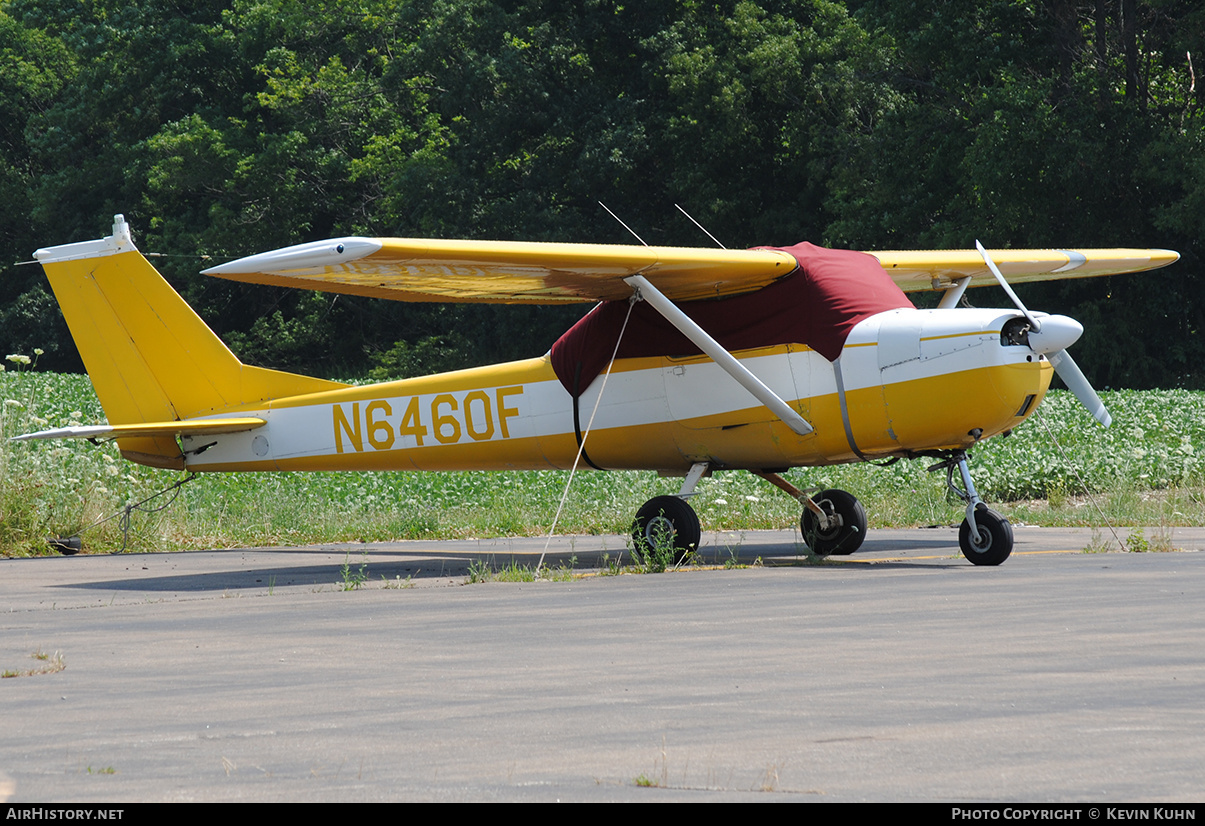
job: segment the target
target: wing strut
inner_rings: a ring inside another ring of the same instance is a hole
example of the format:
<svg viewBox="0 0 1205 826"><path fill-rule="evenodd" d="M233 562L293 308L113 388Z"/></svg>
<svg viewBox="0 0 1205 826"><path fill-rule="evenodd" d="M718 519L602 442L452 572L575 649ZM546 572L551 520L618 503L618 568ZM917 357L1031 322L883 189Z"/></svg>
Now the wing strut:
<svg viewBox="0 0 1205 826"><path fill-rule="evenodd" d="M805 436L813 432L813 427L786 402L743 365L688 316L679 309L643 276L633 275L623 280L637 290L640 298L647 301L680 332L696 345L798 435Z"/></svg>

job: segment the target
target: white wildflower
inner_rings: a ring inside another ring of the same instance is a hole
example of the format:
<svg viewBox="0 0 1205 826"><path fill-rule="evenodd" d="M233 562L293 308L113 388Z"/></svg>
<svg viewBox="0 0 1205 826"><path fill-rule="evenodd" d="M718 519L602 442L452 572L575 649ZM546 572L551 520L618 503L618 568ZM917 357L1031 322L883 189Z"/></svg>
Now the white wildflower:
<svg viewBox="0 0 1205 826"><path fill-rule="evenodd" d="M31 364L31 357L21 354L10 354L5 357L7 361L17 364Z"/></svg>

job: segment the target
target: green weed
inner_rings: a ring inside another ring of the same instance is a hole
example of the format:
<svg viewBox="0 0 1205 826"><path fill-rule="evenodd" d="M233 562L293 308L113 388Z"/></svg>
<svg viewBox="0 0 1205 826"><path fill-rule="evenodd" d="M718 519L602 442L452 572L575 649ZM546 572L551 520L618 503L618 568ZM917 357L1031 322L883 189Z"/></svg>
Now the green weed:
<svg viewBox="0 0 1205 826"><path fill-rule="evenodd" d="M12 669L0 671L0 678L9 678L57 673L66 668L61 652L56 651L52 656L39 649L30 655L30 657L43 663L42 665L27 669Z"/></svg>
<svg viewBox="0 0 1205 826"><path fill-rule="evenodd" d="M1084 553L1094 554L1097 553L1107 553L1113 550L1113 546L1109 541L1105 539L1101 531L1094 529L1091 534L1091 538L1087 546L1083 550Z"/></svg>
<svg viewBox="0 0 1205 826"><path fill-rule="evenodd" d="M739 559L739 553L742 542L738 542L734 544L726 546L727 557L722 564L725 569L734 569L746 567Z"/></svg>
<svg viewBox="0 0 1205 826"><path fill-rule="evenodd" d="M575 570L578 562L576 555L570 557L567 563L556 567L546 567L541 570L539 578L550 581L572 581L576 576Z"/></svg>
<svg viewBox="0 0 1205 826"><path fill-rule="evenodd" d="M1157 529L1152 537L1148 539L1142 527L1131 528L1129 539L1125 543L1125 551L1136 553L1144 553L1149 552L1156 553L1169 552L1174 550L1171 540L1171 531L1165 528Z"/></svg>
<svg viewBox="0 0 1205 826"><path fill-rule="evenodd" d="M613 559L611 557L609 552L604 552L600 560L600 575L607 576L617 576L623 572L622 559L622 552Z"/></svg>
<svg viewBox="0 0 1205 826"><path fill-rule="evenodd" d="M490 565L482 559L477 559L470 562L468 569L468 576L466 580L466 584L476 584L490 581L493 575L493 571Z"/></svg>
<svg viewBox="0 0 1205 826"><path fill-rule="evenodd" d="M1061 480L1055 480L1046 491L1047 499L1050 508L1056 509L1060 509L1066 506L1068 498L1065 483Z"/></svg>
<svg viewBox="0 0 1205 826"><path fill-rule="evenodd" d="M505 582L533 582L538 578L535 569L530 566L519 565L513 558L509 563L503 566L493 574L494 581Z"/></svg>
<svg viewBox="0 0 1205 826"><path fill-rule="evenodd" d="M666 520L658 519L653 522L646 541L642 540L633 543L630 549L636 570L641 573L661 573L678 564L678 554L674 544L674 534L672 528Z"/></svg>
<svg viewBox="0 0 1205 826"><path fill-rule="evenodd" d="M1173 546L1170 530L1161 529L1152 537L1149 543L1149 550L1153 553L1166 553L1178 550Z"/></svg>
<svg viewBox="0 0 1205 826"><path fill-rule="evenodd" d="M350 552L348 552L340 569L341 581L334 584L342 591L351 591L360 589L368 578L368 556L365 550L359 569L353 572L350 563Z"/></svg>
<svg viewBox="0 0 1205 826"><path fill-rule="evenodd" d="M512 558L510 562L495 570L492 565L484 560L473 560L469 566L469 574L465 584L474 584L484 582L524 582L547 581L567 581L574 578L574 568L577 563L577 556L572 556L567 565L537 569L529 565L522 565Z"/></svg>

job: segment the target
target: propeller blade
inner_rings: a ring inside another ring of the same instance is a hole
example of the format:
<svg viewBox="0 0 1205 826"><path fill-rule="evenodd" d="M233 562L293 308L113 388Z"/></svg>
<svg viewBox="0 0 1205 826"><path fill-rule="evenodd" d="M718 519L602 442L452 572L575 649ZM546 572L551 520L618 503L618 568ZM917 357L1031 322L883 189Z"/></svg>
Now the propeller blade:
<svg viewBox="0 0 1205 826"><path fill-rule="evenodd" d="M1037 332L1041 331L1041 324L1037 319L1026 307L1012 289L986 250L977 239L975 243L977 249L991 272L1002 288L1012 300L1015 305L1025 316L1030 323L1032 331Z"/></svg>
<svg viewBox="0 0 1205 826"><path fill-rule="evenodd" d="M1068 352L1064 350L1059 350L1047 356L1057 374L1096 420L1107 428L1111 422L1111 416L1098 395Z"/></svg>
<svg viewBox="0 0 1205 826"><path fill-rule="evenodd" d="M1077 322L1064 316L1050 316L1046 319L1053 325L1047 335L1041 336L1042 326L1038 320L1025 306L1012 289L982 244L976 239L976 248L999 284L1030 323L1031 349L1037 353L1045 353L1056 373L1096 420L1107 428L1111 423L1111 416L1096 392L1065 348L1079 338L1084 328ZM1050 353L1049 348L1059 348Z"/></svg>

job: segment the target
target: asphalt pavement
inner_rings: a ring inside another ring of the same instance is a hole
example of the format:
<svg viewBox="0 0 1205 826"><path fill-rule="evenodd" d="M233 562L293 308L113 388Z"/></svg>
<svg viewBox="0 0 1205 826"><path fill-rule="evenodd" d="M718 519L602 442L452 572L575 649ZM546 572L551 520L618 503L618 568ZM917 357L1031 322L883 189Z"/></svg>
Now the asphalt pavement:
<svg viewBox="0 0 1205 826"><path fill-rule="evenodd" d="M17 675L0 681L0 799L10 803L86 801L778 801L1193 802L1205 797L1205 529L1144 530L1149 545L1171 553L1119 553L1109 531L1017 527L1015 554L999 568L976 568L961 557L951 528L871 531L862 551L845 559L808 560L791 531L706 535L703 565L657 575L604 575L626 549L621 536L554 537L545 562L574 576L556 581L466 583L471 568L534 565L544 551L544 539L444 541L0 560L0 671Z"/></svg>

